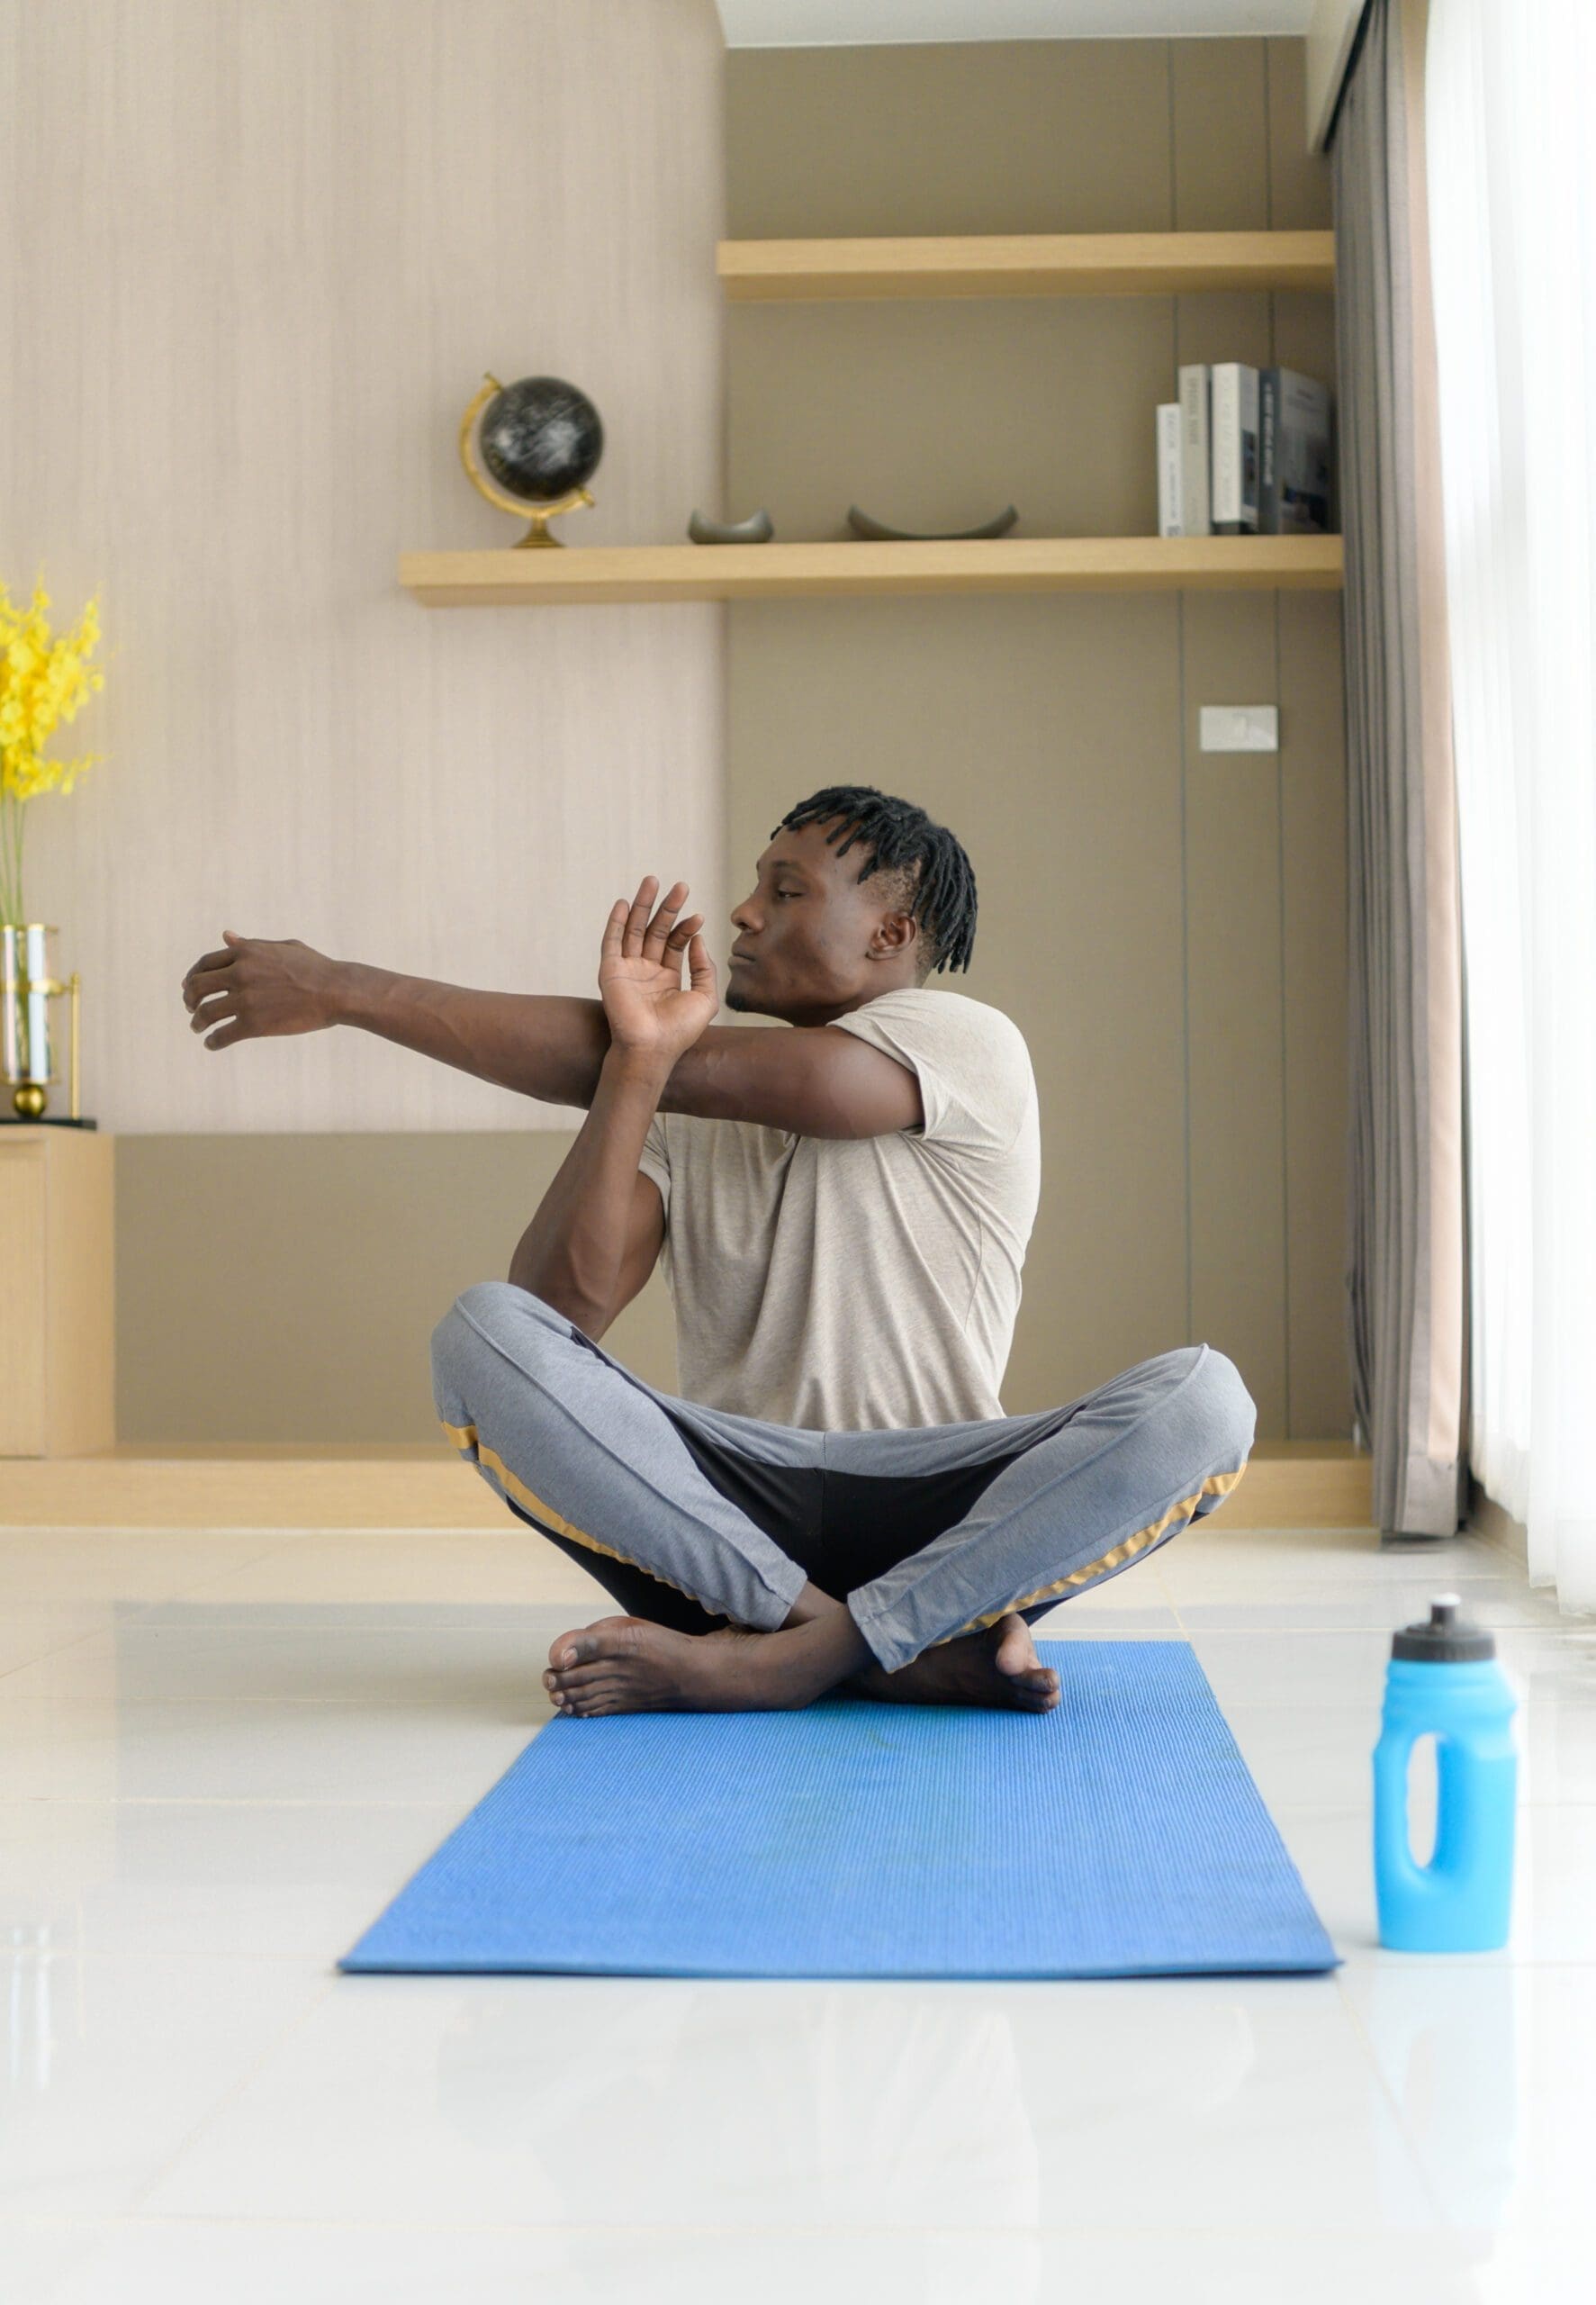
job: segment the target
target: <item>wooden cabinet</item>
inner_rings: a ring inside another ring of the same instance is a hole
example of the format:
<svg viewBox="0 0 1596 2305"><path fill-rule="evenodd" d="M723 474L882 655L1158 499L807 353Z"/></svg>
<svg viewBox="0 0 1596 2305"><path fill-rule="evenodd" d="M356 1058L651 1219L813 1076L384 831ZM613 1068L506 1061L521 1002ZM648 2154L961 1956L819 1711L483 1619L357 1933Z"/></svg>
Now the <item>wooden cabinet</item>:
<svg viewBox="0 0 1596 2305"><path fill-rule="evenodd" d="M64 1457L95 1453L114 1443L114 1138L94 1132L41 1125L0 1126L0 1457Z"/></svg>

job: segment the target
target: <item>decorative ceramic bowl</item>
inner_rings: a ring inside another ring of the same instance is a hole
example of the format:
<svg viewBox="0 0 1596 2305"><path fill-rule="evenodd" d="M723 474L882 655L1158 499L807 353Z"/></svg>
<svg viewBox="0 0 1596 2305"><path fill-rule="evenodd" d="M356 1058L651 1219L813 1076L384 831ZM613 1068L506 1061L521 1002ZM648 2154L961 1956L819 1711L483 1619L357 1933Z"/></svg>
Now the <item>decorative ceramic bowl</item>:
<svg viewBox="0 0 1596 2305"><path fill-rule="evenodd" d="M762 508L744 520L735 523L709 521L695 509L690 516L688 531L690 540L698 544L757 544L771 540L774 528L767 510Z"/></svg>
<svg viewBox="0 0 1596 2305"><path fill-rule="evenodd" d="M962 531L914 532L888 526L873 519L855 505L848 507L847 520L856 536L868 540L956 540L1002 537L1014 527L1019 516L1013 504L986 524Z"/></svg>

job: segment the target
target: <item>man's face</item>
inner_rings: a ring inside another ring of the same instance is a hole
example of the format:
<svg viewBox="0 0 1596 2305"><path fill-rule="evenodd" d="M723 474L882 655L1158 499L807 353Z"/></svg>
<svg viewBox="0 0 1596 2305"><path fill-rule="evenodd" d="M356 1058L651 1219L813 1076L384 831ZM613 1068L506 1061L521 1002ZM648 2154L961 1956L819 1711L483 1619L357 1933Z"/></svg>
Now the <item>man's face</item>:
<svg viewBox="0 0 1596 2305"><path fill-rule="evenodd" d="M891 899L893 876L875 872L861 883L857 877L870 851L858 841L843 858L826 840L827 825L811 824L799 830L781 829L758 861L755 889L730 914L737 935L728 958L726 999L727 1009L771 1015L796 1024L824 1023L879 993L915 982L915 926Z"/></svg>

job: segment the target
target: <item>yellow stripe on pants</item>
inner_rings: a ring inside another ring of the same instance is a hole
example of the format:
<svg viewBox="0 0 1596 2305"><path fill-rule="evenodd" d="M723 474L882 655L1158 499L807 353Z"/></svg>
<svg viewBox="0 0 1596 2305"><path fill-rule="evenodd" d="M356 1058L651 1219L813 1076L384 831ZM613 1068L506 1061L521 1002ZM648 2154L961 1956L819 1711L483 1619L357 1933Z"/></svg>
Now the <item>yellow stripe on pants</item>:
<svg viewBox="0 0 1596 2305"><path fill-rule="evenodd" d="M639 1569L655 1581L665 1583L717 1614L700 1596L663 1576L657 1568L642 1563L573 1524L520 1480L490 1445L480 1442L475 1425L456 1426L441 1419L443 1431L468 1460L493 1470L504 1487L523 1506L554 1531L591 1550Z"/></svg>
<svg viewBox="0 0 1596 2305"><path fill-rule="evenodd" d="M968 1623L933 1646L992 1625L1006 1614L1020 1611L1074 1588L1083 1587L1125 1564L1153 1545L1179 1516L1190 1514L1204 1496L1224 1496L1232 1491L1248 1469L1245 1464L1235 1471L1209 1476L1193 1495L1169 1506L1159 1520L1128 1537L1100 1559Z"/></svg>

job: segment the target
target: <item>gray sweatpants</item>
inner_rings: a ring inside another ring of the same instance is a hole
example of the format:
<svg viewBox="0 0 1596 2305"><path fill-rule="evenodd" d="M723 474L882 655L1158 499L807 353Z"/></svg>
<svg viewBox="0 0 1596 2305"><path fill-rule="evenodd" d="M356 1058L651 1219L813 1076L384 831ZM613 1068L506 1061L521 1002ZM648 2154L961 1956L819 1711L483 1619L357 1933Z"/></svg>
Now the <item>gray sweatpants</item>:
<svg viewBox="0 0 1596 2305"><path fill-rule="evenodd" d="M1220 1504L1243 1476L1255 1432L1256 1407L1232 1362L1205 1343L1175 1349L1136 1365L1067 1406L1023 1416L877 1433L794 1429L703 1406L656 1391L537 1297L507 1281L468 1287L432 1333L436 1406L450 1440L509 1506L586 1565L629 1611L693 1631L724 1621L765 1631L780 1627L807 1580L843 1599L879 1664L895 1670L930 1646L990 1624L1012 1610L1032 1618L1129 1567Z"/></svg>

